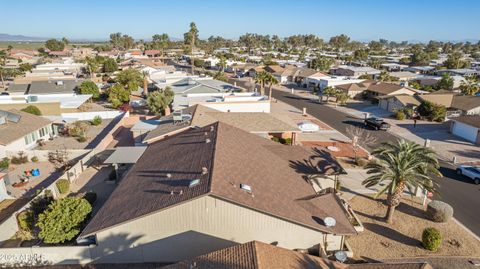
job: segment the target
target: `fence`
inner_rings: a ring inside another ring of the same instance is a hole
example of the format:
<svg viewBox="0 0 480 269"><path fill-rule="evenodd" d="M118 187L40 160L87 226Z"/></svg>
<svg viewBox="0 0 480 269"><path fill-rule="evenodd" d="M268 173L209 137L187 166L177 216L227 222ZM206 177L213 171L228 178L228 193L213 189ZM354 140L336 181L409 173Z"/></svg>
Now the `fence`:
<svg viewBox="0 0 480 269"><path fill-rule="evenodd" d="M117 117L123 114L124 112L116 110L112 111L102 111L88 112L68 113L61 113L62 118L65 119L86 120L93 120L96 116L100 116L103 119L112 119Z"/></svg>
<svg viewBox="0 0 480 269"><path fill-rule="evenodd" d="M39 161L48 161L48 154L53 151L55 150L22 150L21 153L22 151L25 157L26 155L30 161L33 156L37 157ZM70 159L75 159L91 151L90 149L77 149L75 150L67 150L68 155ZM17 156L20 151L6 151L6 156L10 158Z"/></svg>

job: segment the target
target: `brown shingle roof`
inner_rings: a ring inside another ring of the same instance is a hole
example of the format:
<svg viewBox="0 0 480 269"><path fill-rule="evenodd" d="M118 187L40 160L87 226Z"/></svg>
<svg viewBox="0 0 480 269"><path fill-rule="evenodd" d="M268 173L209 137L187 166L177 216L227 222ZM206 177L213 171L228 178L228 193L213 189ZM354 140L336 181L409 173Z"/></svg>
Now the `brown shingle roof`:
<svg viewBox="0 0 480 269"><path fill-rule="evenodd" d="M166 269L222 269L282 269L286 268L305 269L346 269L347 265L321 258L274 246L256 241L245 243L216 251L187 260L179 262L175 264L164 267Z"/></svg>
<svg viewBox="0 0 480 269"><path fill-rule="evenodd" d="M467 115L469 116L464 115L466 116L461 116L454 118L452 118L452 120L460 122L477 128L480 128L480 116L476 115Z"/></svg>
<svg viewBox="0 0 480 269"><path fill-rule="evenodd" d="M455 95L453 99L451 107L462 110L470 110L475 108L480 107L480 96L475 96L459 95Z"/></svg>
<svg viewBox="0 0 480 269"><path fill-rule="evenodd" d="M352 83L348 84L336 85L335 88L343 90L348 92L353 91L361 91L366 90L367 87L362 84L358 83Z"/></svg>
<svg viewBox="0 0 480 269"><path fill-rule="evenodd" d="M344 264L315 256L313 256L256 241L245 243L216 251L187 260L163 267L166 269L230 269L359 269L433 269L428 263L420 262L373 263L353 264Z"/></svg>
<svg viewBox="0 0 480 269"><path fill-rule="evenodd" d="M9 144L19 139L32 132L40 129L52 123L51 121L45 118L24 112L13 109L8 111L21 116L18 123L11 122L9 121L5 124L0 124L0 144L5 145Z"/></svg>
<svg viewBox="0 0 480 269"><path fill-rule="evenodd" d="M387 95L399 90L405 87L395 84L387 83L380 83L382 82L378 83L372 84L368 86L368 90L374 92Z"/></svg>
<svg viewBox="0 0 480 269"><path fill-rule="evenodd" d="M452 93L449 94L445 93L435 94L437 93L433 93L429 94L419 95L419 98L422 100L431 102L435 104L444 106L448 108L449 107L451 107L453 99L454 99L454 94Z"/></svg>
<svg viewBox="0 0 480 269"><path fill-rule="evenodd" d="M315 168L328 164L328 159L324 156L319 156L318 152L311 152L298 146L286 146L260 137L223 123L219 122L202 128L190 129L166 138L150 145L97 214L83 231L82 235L88 235L112 226L206 195L210 195L226 201L324 232L338 234L356 234L355 230L347 218L346 213L338 197L334 194L317 195L312 187L305 179L307 172L319 174L326 167ZM321 220L328 216L334 217L338 223L333 227L326 227ZM240 189L240 184L251 185L253 196ZM188 184L195 179L199 179L201 183L189 189ZM293 153L287 156L287 150L277 148L289 148ZM209 173L201 173L204 166Z"/></svg>

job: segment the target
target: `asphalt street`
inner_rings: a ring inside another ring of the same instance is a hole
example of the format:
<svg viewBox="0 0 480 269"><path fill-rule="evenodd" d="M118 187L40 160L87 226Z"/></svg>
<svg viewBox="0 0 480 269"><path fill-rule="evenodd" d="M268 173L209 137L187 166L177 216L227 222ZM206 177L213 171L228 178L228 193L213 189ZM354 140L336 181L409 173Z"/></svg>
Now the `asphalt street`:
<svg viewBox="0 0 480 269"><path fill-rule="evenodd" d="M433 198L448 202L454 209L454 217L478 236L480 237L480 185L475 185L472 181L465 177L456 174L454 166L445 162L441 162L441 172L444 177L434 177L434 181L438 184L438 189ZM363 121L352 116L341 112L333 108L305 98L282 91L273 89L273 97L299 109L307 108L307 113L319 119L345 135L349 136L346 131L348 126L363 126ZM370 145L362 145L369 150L376 147L381 143L400 139L396 135L385 131L378 131L367 129L367 132L373 132L377 138L376 144Z"/></svg>

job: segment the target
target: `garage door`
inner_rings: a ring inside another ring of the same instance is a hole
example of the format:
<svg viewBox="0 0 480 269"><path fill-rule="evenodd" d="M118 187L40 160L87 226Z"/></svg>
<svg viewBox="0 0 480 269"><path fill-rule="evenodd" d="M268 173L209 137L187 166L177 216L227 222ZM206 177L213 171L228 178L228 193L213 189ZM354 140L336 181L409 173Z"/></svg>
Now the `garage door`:
<svg viewBox="0 0 480 269"><path fill-rule="evenodd" d="M467 140L472 142L476 142L477 135L478 129L465 124L459 122L455 122L453 127L452 132L453 134L463 138Z"/></svg>

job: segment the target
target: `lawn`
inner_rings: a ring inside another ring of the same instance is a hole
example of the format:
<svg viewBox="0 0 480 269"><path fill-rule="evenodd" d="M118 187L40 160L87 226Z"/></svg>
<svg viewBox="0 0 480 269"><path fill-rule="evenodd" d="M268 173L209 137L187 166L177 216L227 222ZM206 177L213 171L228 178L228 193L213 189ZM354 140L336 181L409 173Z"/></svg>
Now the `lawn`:
<svg viewBox="0 0 480 269"><path fill-rule="evenodd" d="M360 259L370 258L375 259L386 259L408 257L435 256L480 256L480 241L477 240L453 220L446 223L437 223L427 219L423 208L421 202L418 198L404 197L403 203L398 206L394 216L394 224L388 224L383 220L387 208L383 200L375 200L371 197L358 195L350 201L350 204L357 214L365 227L365 231L348 239L348 241L354 251L355 258ZM421 238L423 230L427 227L434 227L441 231L443 238L443 242L441 248L436 252L431 252L423 248L421 244Z"/></svg>

